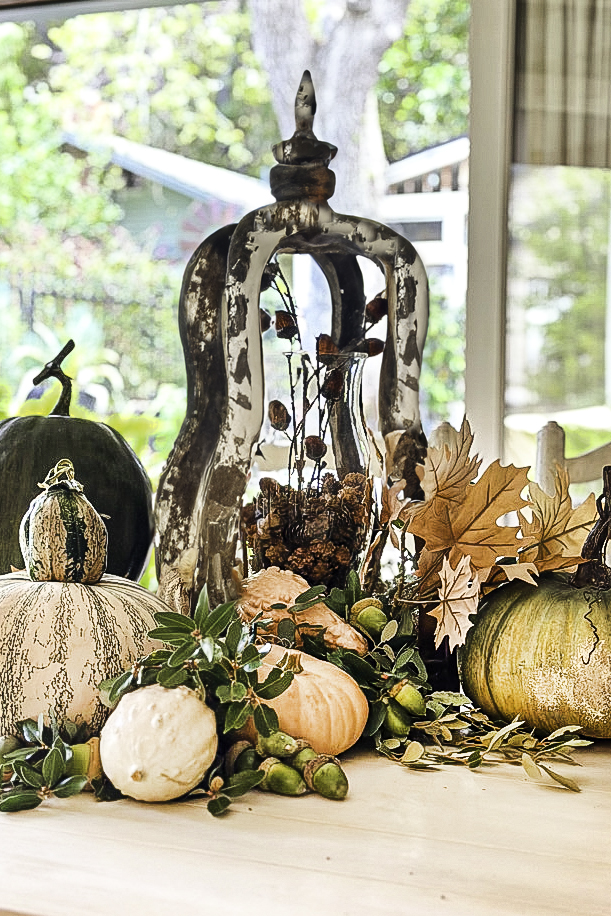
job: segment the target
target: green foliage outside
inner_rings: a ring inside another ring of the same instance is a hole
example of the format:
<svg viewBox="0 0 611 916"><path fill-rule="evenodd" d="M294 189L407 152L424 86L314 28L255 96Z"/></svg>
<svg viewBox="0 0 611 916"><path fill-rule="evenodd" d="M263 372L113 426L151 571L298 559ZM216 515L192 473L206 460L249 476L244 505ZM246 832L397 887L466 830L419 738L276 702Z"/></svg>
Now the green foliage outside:
<svg viewBox="0 0 611 916"><path fill-rule="evenodd" d="M404 34L383 56L379 66L378 101L382 131L387 155L391 163L417 151L469 133L469 97L468 40L470 4L467 0L410 0Z"/></svg>
<svg viewBox="0 0 611 916"><path fill-rule="evenodd" d="M155 237L136 242L122 227L117 195L125 188L126 176L99 153L81 157L64 144L64 132L75 128L74 111L92 131L109 132L257 176L272 164L270 146L280 138L264 74L251 48L247 2L196 4L76 17L40 33L33 24L0 23L0 304L4 319L0 347L0 418L29 411L48 413L57 395L51 388L38 400L27 400L28 379L73 336L78 345L64 367L75 380L74 415L99 416L125 434L155 481L184 416L184 369L175 318L183 267L153 259ZM380 61L379 103L387 153L390 160L465 132L468 112L467 38L468 0L412 0L404 35ZM444 418L448 403L461 399L462 344L460 319L447 316L442 306L433 310L423 384L431 419ZM95 415L77 402L86 396L97 397Z"/></svg>

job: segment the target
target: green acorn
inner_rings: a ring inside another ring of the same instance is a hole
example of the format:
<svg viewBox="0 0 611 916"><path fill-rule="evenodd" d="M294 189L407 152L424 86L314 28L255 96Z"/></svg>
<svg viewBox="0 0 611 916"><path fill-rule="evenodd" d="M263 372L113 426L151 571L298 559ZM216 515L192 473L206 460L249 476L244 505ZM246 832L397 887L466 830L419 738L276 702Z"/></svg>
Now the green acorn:
<svg viewBox="0 0 611 916"><path fill-rule="evenodd" d="M264 790L287 796L299 796L307 793L308 788L300 773L292 767L278 758L271 756L262 761L258 769L262 770L265 775L258 787Z"/></svg>
<svg viewBox="0 0 611 916"><path fill-rule="evenodd" d="M297 751L298 747L296 739L282 731L277 731L268 736L259 735L257 742L256 749L262 758L271 757L276 757L283 758L291 756Z"/></svg>
<svg viewBox="0 0 611 916"><path fill-rule="evenodd" d="M421 717L426 714L426 702L419 689L405 679L392 686L394 687L388 693L397 703L410 714L414 716Z"/></svg>
<svg viewBox="0 0 611 916"><path fill-rule="evenodd" d="M352 625L374 638L379 637L388 622L387 616L383 610L383 604L379 599L371 598L363 598L352 605L349 615L349 621Z"/></svg>
<svg viewBox="0 0 611 916"><path fill-rule="evenodd" d="M409 734L412 723L412 719L404 709L399 704L391 699L388 703L383 725L389 733L396 737L405 737Z"/></svg>
<svg viewBox="0 0 611 916"><path fill-rule="evenodd" d="M347 796L349 786L347 778L337 758L320 754L309 760L304 769L304 779L307 786L327 799L342 800Z"/></svg>

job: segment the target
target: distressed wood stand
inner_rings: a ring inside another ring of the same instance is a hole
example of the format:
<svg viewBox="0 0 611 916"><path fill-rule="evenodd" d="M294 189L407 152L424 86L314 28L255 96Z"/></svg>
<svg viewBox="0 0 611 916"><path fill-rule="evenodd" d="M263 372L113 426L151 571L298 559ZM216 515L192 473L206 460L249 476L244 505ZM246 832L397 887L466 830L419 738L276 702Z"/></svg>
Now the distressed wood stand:
<svg viewBox="0 0 611 916"><path fill-rule="evenodd" d="M264 404L264 374L259 301L264 268L276 252L310 254L320 266L331 289L331 338L339 348L364 337L365 299L358 255L373 260L385 274L388 305L388 328L379 381L379 425L386 444L386 476L406 480L406 495L416 493L419 483L413 469L426 446L419 413L419 378L428 318L428 288L426 272L413 246L394 230L371 220L334 213L328 202L335 188L335 175L327 166L337 149L315 137L312 129L316 103L310 73L305 71L295 101L296 134L273 147L278 164L271 170L270 183L276 202L247 214L238 224L225 227L204 240L187 265L179 305L179 327L185 355L188 391L186 416L159 483L156 508L158 539L156 557L160 596L170 593L180 567L187 605L191 605L205 582L213 603L235 598L234 569L240 510L251 463L251 453L262 427Z"/></svg>

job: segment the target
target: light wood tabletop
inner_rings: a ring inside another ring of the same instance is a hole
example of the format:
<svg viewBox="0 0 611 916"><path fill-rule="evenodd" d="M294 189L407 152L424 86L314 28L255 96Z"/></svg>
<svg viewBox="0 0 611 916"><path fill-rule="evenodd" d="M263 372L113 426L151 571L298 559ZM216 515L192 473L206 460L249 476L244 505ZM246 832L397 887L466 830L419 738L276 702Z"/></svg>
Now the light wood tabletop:
<svg viewBox="0 0 611 916"><path fill-rule="evenodd" d="M582 768L553 765L578 781L581 793L530 780L521 769L505 764L474 772L462 767L447 767L434 771L410 771L369 751L353 750L343 757L350 784L349 797L337 803L312 795L292 799L254 791L234 803L224 817L214 819L199 800L153 805L126 800L110 803L96 802L90 794L48 802L32 811L0 815L0 914L35 914L41 916L177 916L181 913L268 916L352 916L381 913L402 916L608 916L611 912L611 744L601 742L576 754Z"/></svg>

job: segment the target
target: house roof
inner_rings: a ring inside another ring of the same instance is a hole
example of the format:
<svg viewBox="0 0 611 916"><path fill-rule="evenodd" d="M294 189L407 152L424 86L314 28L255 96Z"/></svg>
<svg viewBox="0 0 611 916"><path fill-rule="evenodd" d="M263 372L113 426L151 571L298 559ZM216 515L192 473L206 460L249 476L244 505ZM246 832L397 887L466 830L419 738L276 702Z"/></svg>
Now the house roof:
<svg viewBox="0 0 611 916"><path fill-rule="evenodd" d="M389 165L386 172L386 183L388 187L422 176L439 169L462 162L469 157L470 143L468 137L460 137L415 153Z"/></svg>
<svg viewBox="0 0 611 916"><path fill-rule="evenodd" d="M112 162L134 174L159 183L194 200L208 200L210 196L243 207L244 213L274 201L266 182L231 170L207 164L173 153L112 135L88 137L72 132L64 133L64 141L78 149L89 152L96 151L107 152Z"/></svg>

